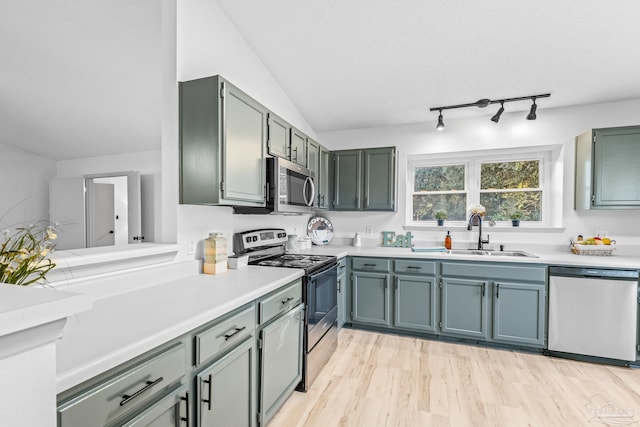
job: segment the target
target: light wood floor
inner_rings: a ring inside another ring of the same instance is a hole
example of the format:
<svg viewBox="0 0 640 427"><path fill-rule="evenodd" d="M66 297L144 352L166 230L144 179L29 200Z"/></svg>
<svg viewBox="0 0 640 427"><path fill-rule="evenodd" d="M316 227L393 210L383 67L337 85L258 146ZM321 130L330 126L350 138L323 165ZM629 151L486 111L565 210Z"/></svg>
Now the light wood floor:
<svg viewBox="0 0 640 427"><path fill-rule="evenodd" d="M540 355L434 341L348 329L341 329L339 336L339 348L307 393L295 392L270 423L268 427L301 426L400 426L404 427L423 426L544 426L584 426L625 425L640 426L640 370L567 360Z"/></svg>

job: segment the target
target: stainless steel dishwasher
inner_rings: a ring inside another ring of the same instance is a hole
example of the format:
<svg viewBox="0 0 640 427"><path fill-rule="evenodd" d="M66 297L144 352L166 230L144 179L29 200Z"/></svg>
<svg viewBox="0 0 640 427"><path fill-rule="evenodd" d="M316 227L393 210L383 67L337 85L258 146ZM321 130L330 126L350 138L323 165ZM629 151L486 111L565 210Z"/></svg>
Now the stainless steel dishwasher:
<svg viewBox="0 0 640 427"><path fill-rule="evenodd" d="M637 353L638 299L638 270L598 269L577 267L549 266L549 317L548 346L550 352L562 352L564 356L581 355L635 362Z"/></svg>

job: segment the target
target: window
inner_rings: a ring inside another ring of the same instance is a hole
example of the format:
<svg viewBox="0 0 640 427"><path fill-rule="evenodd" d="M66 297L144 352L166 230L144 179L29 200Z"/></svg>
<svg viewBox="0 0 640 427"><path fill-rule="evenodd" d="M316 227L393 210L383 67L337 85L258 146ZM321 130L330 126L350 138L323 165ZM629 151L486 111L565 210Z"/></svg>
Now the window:
<svg viewBox="0 0 640 427"><path fill-rule="evenodd" d="M446 211L448 221L468 221L467 207L476 204L482 204L486 209L485 220L490 220L498 223L510 221L513 214L519 214L521 221L531 224L550 225L548 210L550 197L551 177L549 172L551 161L551 151L514 149L488 152L459 153L453 157L432 156L428 158L424 156L410 157L408 161L408 181L411 191L408 206L411 225L433 225L436 211Z"/></svg>

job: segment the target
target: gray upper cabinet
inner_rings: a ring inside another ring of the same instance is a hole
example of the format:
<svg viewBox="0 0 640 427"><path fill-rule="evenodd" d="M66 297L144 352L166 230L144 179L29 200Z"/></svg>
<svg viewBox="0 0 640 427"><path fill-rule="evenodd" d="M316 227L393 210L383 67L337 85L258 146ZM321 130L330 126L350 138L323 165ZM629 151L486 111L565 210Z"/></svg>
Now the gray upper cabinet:
<svg viewBox="0 0 640 427"><path fill-rule="evenodd" d="M289 159L290 142L290 125L283 119L273 113L269 112L268 115L268 153L273 156L283 157L281 158Z"/></svg>
<svg viewBox="0 0 640 427"><path fill-rule="evenodd" d="M332 153L333 157L334 179L333 210L361 210L362 188L362 150L345 150Z"/></svg>
<svg viewBox="0 0 640 427"><path fill-rule="evenodd" d="M636 163L640 156L640 126L592 129L576 137L575 209L640 209L640 169Z"/></svg>
<svg viewBox="0 0 640 427"><path fill-rule="evenodd" d="M180 202L186 204L240 205L261 207L265 205L265 151L267 136L267 109L240 90L219 76L214 76L180 83Z"/></svg>
<svg viewBox="0 0 640 427"><path fill-rule="evenodd" d="M395 211L396 183L396 164L395 147L386 147L361 150L345 150L333 152L333 177L334 181L333 210L354 210Z"/></svg>
<svg viewBox="0 0 640 427"><path fill-rule="evenodd" d="M293 162L303 167L307 167L307 137L304 133L293 127L291 127L291 137L290 160Z"/></svg>
<svg viewBox="0 0 640 427"><path fill-rule="evenodd" d="M321 209L328 209L330 204L330 174L329 170L330 156L330 151L320 145L319 160L319 171L316 179L317 203L317 207Z"/></svg>

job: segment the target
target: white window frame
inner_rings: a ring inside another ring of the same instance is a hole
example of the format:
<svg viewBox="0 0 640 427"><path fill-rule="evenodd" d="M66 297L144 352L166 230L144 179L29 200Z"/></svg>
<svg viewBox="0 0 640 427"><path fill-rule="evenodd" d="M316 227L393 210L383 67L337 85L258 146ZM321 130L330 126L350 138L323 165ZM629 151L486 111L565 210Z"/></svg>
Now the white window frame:
<svg viewBox="0 0 640 427"><path fill-rule="evenodd" d="M542 191L541 221L523 221L522 226L549 227L555 226L551 206L558 193L552 188L562 185L562 174L558 177L553 173L554 167L554 159L559 155L553 151L559 151L558 146L535 146L506 149L462 152L430 155L411 155L407 157L407 173L406 214L405 225L411 227L433 226L435 224L422 221L413 221L413 203L415 168L422 167L460 165L465 164L465 188L467 192L467 207L480 203L480 164L485 163L536 160L540 161L540 191ZM499 227L511 227L511 221L499 221L495 223ZM466 221L446 221L452 225L466 225Z"/></svg>

